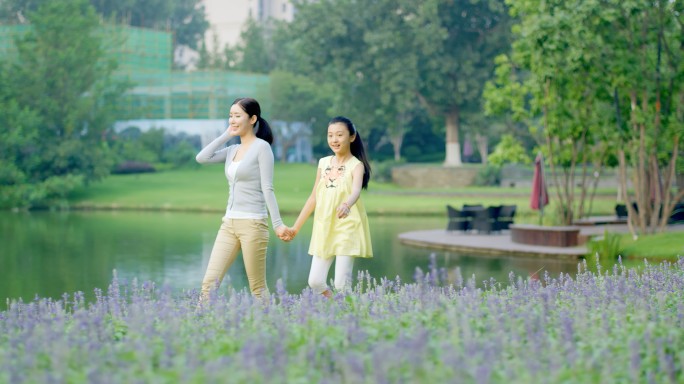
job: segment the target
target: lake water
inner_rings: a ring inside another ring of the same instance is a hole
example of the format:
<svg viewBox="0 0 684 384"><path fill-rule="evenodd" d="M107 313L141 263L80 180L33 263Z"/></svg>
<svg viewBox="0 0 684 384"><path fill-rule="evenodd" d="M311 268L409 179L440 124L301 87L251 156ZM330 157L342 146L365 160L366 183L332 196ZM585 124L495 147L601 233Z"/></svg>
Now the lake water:
<svg viewBox="0 0 684 384"><path fill-rule="evenodd" d="M91 298L95 288L106 290L115 270L119 279L147 281L179 291L197 289L200 285L220 222L220 214L110 211L77 211L73 212L0 212L0 306L4 306L6 298L30 300L36 296L58 298L64 293L83 292ZM509 272L526 277L538 271L548 271L553 275L563 272L573 273L577 271L576 263L537 259L473 256L406 246L399 243L397 234L412 230L445 228L446 218L388 217L369 217L375 258L355 261L354 271L366 270L375 278L387 277L393 279L397 277L406 282L412 282L417 268L428 271L432 254L439 268L445 268L452 279L458 269L465 280L474 275L478 285L491 278L507 283ZM299 292L306 287L311 258L307 253L312 219L291 243L283 243L272 232L267 259L267 281L272 292L280 278L289 292ZM223 282L238 290L248 287L242 261L239 257ZM294 217L283 217L286 224L294 223Z"/></svg>

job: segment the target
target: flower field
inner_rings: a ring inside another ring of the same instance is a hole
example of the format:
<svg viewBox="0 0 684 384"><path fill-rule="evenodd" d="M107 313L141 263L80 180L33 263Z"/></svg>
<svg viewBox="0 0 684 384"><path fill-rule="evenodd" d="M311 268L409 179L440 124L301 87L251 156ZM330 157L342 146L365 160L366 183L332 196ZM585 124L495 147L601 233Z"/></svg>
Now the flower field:
<svg viewBox="0 0 684 384"><path fill-rule="evenodd" d="M61 300L37 299L28 303L11 301L0 315L0 383L201 383L220 382L243 383L417 383L440 382L488 383L675 383L684 381L684 258L677 262L643 266L636 270L618 264L608 271L591 272L581 263L577 276L543 277L539 280L513 276L506 282L489 281L477 285L475 278L462 279L456 271L449 276L453 284L446 284L446 271L434 269L425 273L417 271L414 283L383 279L376 280L360 272L353 291L328 300L307 290L299 294L288 293L284 286L275 287L268 302L261 302L244 293L222 287L207 305L198 308L196 291L176 294L148 283L113 281L107 292L96 292L97 300L86 304L82 292L64 296Z"/></svg>

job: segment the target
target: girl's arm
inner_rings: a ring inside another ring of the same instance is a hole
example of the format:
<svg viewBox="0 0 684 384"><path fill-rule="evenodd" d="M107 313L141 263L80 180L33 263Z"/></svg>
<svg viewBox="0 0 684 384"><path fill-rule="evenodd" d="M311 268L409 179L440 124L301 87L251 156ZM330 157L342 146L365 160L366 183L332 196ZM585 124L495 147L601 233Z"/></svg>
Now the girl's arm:
<svg viewBox="0 0 684 384"><path fill-rule="evenodd" d="M315 181L312 192L307 200L304 205L301 211L292 228L293 236L297 236L296 235L314 210L316 205L316 196L317 186L319 182L321 170L318 167Z"/></svg>
<svg viewBox="0 0 684 384"><path fill-rule="evenodd" d="M363 176L365 169L363 163L358 163L352 172L352 190L350 196L342 203L337 207L337 217L340 218L346 217L349 213L352 206L359 199L362 187L363 180Z"/></svg>
<svg viewBox="0 0 684 384"><path fill-rule="evenodd" d="M219 147L227 142L231 137L228 131L225 131L224 133L215 139L211 142L196 155L196 161L201 164L214 163L225 162L227 156L228 148L223 148L217 151Z"/></svg>

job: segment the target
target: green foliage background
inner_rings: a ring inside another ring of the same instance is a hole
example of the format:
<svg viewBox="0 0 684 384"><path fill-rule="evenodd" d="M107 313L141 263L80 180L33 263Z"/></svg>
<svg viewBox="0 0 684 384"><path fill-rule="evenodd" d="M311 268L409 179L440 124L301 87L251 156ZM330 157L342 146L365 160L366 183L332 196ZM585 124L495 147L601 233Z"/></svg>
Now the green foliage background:
<svg viewBox="0 0 684 384"><path fill-rule="evenodd" d="M117 64L107 57L104 47L106 37L99 34L99 19L92 6L86 0L69 0L57 2L46 2L34 12L27 15L33 22L33 28L15 42L18 54L16 60L0 62L0 135L0 165L5 169L0 180L0 207L33 207L59 204L72 189L102 178L108 174L113 161L104 136L114 121L113 104L126 88L127 84L112 80L111 76Z"/></svg>

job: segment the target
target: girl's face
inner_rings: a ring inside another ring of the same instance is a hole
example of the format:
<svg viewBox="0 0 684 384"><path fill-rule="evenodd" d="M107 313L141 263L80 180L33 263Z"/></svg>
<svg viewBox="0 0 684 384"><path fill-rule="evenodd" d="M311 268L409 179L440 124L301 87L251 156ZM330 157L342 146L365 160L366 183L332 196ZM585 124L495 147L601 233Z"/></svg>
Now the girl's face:
<svg viewBox="0 0 684 384"><path fill-rule="evenodd" d="M239 104L235 104L231 106L229 114L229 131L231 135L238 136L243 136L248 133L252 132L253 125L255 124L257 119L256 115L250 117L247 112L245 112Z"/></svg>
<svg viewBox="0 0 684 384"><path fill-rule="evenodd" d="M350 148L351 142L353 142L355 138L355 135L351 135L346 125L342 123L334 123L329 125L327 138L329 146L336 155L345 155L350 152Z"/></svg>

